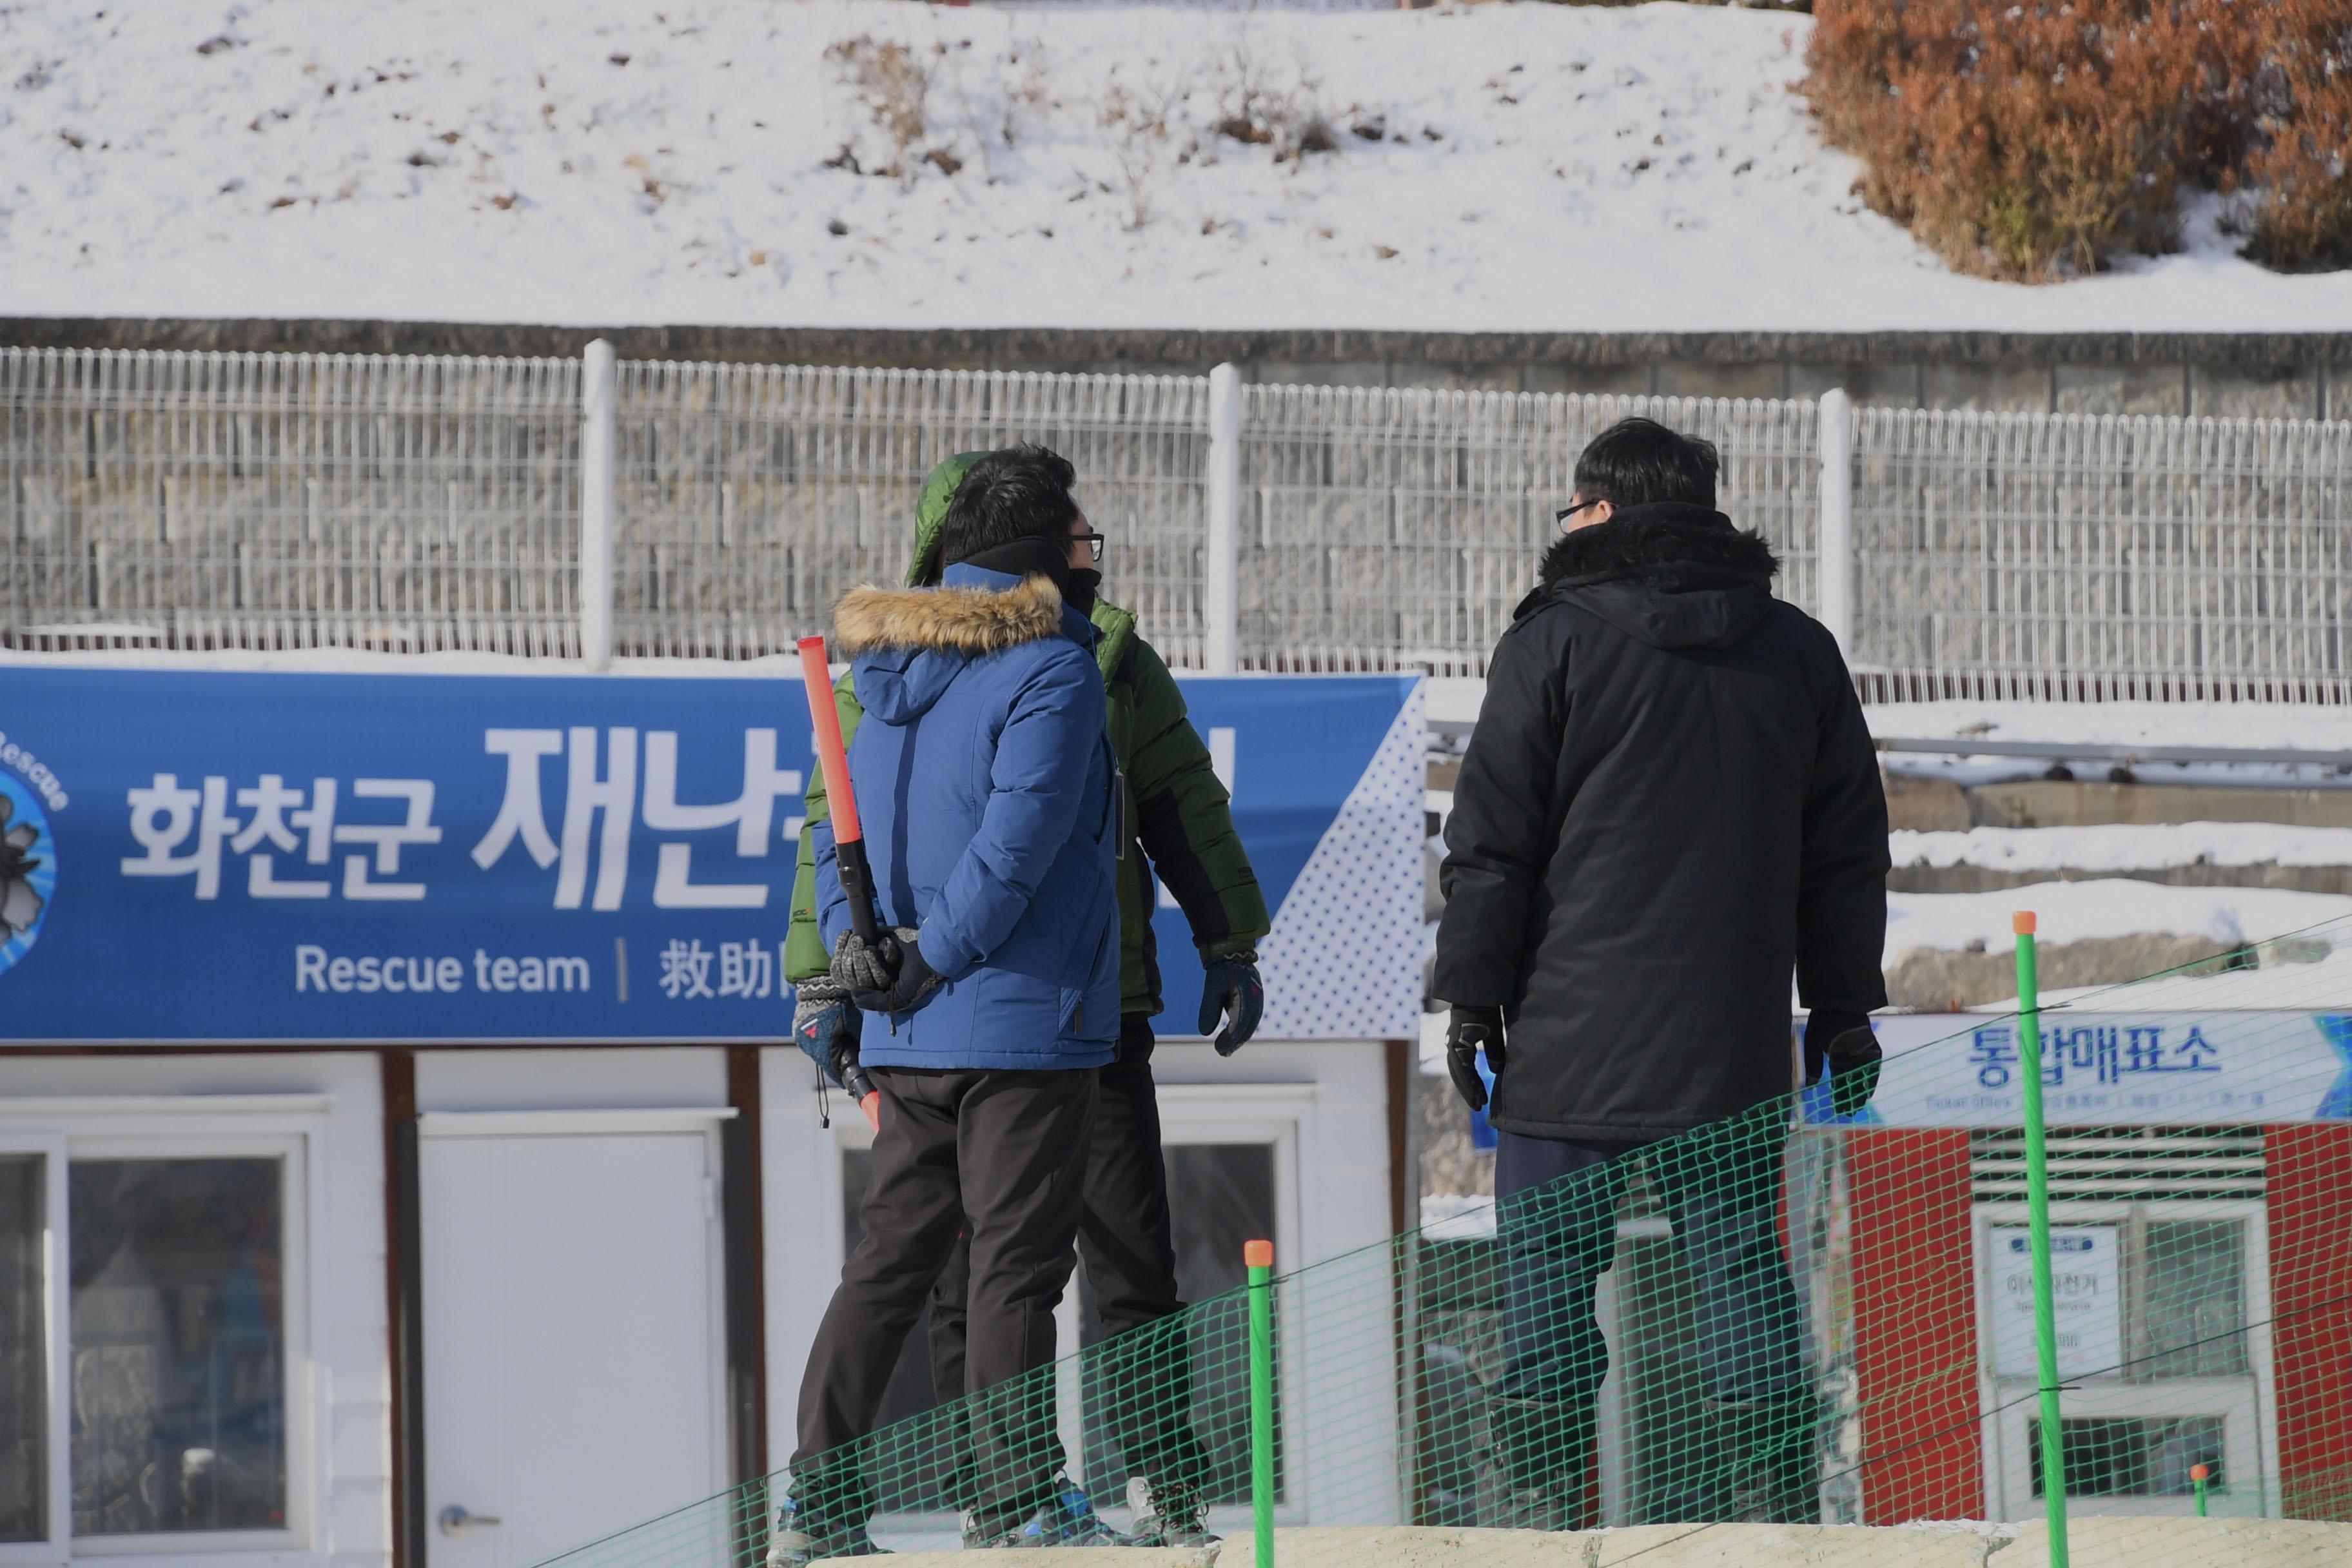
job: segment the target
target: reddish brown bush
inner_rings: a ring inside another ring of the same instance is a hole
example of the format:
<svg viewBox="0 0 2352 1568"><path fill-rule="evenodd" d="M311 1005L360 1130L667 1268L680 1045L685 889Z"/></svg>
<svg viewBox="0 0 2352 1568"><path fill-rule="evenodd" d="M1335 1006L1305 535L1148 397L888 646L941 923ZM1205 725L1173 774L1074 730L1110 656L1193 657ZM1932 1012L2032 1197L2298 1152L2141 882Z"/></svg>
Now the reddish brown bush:
<svg viewBox="0 0 2352 1568"><path fill-rule="evenodd" d="M2284 268L2352 266L2352 0L2266 0L2260 60L2252 78L2249 117L2255 134L2245 162L2245 178L2254 193L2255 222L2249 253L2269 265Z"/></svg>
<svg viewBox="0 0 2352 1568"><path fill-rule="evenodd" d="M2233 24L2260 0L1820 0L1807 88L1828 136L1864 159L1865 199L1908 226L1958 268L1997 277L2040 279L2089 271L2118 249L2165 250L2177 244L2179 192L2184 180L2228 166L2242 155L2244 28L2212 25L2223 12Z"/></svg>

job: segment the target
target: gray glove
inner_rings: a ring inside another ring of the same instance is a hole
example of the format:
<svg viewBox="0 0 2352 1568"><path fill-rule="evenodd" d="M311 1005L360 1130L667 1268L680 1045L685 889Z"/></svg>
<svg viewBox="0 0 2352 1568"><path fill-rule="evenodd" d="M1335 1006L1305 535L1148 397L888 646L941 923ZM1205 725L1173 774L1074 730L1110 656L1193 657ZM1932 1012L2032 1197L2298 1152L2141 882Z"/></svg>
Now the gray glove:
<svg viewBox="0 0 2352 1568"><path fill-rule="evenodd" d="M886 933L871 947L853 931L843 934L838 940L830 965L830 979L839 984L845 994L887 992L894 984L899 966L899 952L896 939Z"/></svg>

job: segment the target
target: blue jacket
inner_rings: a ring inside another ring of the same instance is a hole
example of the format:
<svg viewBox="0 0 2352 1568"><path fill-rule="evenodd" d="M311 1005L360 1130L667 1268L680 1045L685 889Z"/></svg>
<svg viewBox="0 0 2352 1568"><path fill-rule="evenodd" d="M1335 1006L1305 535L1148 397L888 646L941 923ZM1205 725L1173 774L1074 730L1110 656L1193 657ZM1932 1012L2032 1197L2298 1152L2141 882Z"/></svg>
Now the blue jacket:
<svg viewBox="0 0 2352 1568"><path fill-rule="evenodd" d="M1114 879L1118 827L1103 682L1092 652L1096 629L1045 582L957 564L938 588L852 590L835 612L836 644L852 658L856 694L865 711L847 757L883 925L918 929L923 959L949 983L917 1012L865 1020L860 1056L866 1065L945 1068L1085 1069L1112 1061L1120 1009L1118 920ZM850 925L829 822L814 826L821 928L829 952Z"/></svg>

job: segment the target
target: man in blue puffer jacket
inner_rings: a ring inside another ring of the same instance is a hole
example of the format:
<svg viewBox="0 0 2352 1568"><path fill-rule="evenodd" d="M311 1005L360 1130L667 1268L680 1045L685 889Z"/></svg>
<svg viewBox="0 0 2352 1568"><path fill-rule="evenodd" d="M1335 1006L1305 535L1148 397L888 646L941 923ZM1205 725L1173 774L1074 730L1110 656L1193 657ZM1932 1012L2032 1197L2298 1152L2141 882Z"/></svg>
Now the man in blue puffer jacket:
<svg viewBox="0 0 2352 1568"><path fill-rule="evenodd" d="M1108 1543L1116 1539L1063 1481L1047 1378L1022 1376L1054 1359L1054 1311L1071 1272L1098 1068L1113 1060L1120 1020L1118 918L1113 872L1120 822L1092 623L1065 604L1058 585L1087 552L1087 522L1066 488L1067 467L1038 447L992 453L961 485L942 528L943 580L938 588L856 588L836 608L835 633L865 713L848 753L880 921L894 933L870 948L851 931L828 824L814 827L822 928L840 982L865 1013L861 1056L882 1097L859 1244L824 1318L803 1380L793 1475L772 1561L786 1563L869 1552L870 1495L851 1447L873 1428L893 1366L961 1230L969 1225L971 1269L965 1393L1003 1386L971 1411L971 1545Z"/></svg>

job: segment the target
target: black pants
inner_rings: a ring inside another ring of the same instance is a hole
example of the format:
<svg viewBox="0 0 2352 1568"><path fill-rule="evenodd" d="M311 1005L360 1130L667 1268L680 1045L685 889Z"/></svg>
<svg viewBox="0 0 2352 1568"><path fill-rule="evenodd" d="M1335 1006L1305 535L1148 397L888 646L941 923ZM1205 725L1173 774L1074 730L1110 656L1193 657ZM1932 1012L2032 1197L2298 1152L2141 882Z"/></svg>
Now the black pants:
<svg viewBox="0 0 2352 1568"><path fill-rule="evenodd" d="M814 1342L801 1389L794 1494L823 1514L855 1522L873 1508L851 1446L871 1432L901 1349L963 1228L970 1229L970 1352L959 1387L968 1394L994 1389L995 1397L972 1401L968 1474L983 1514L1017 1516L1049 1496L1061 1464L1049 1373L1024 1377L1055 1359L1055 1309L1068 1280L1096 1096L1096 1070L937 1070L876 1067L870 1072L883 1098L869 1184L860 1213L864 1238L846 1264Z"/></svg>
<svg viewBox="0 0 2352 1568"><path fill-rule="evenodd" d="M1160 1119L1150 1063L1155 1041L1147 1016L1124 1017L1117 1062L1098 1070L1098 1101L1087 1161L1077 1244L1108 1342L1089 1367L1128 1468L1165 1491L1198 1491L1209 1479L1207 1455L1191 1425L1191 1348L1181 1320ZM965 1374L970 1266L969 1241L960 1237L953 1258L932 1289L931 1363L934 1386L943 1392L961 1386Z"/></svg>
<svg viewBox="0 0 2352 1568"><path fill-rule="evenodd" d="M1669 1216L1691 1279L1697 1368L1706 1397L1719 1404L1799 1412L1806 1392L1799 1306L1777 1230L1787 1118L1777 1103L1688 1134L1652 1144L1567 1142L1500 1132L1496 1149L1497 1262L1504 1294L1503 1372L1493 1386L1496 1436L1518 1486L1538 1485L1564 1473L1575 1484L1588 1465L1594 1405L1607 1370L1608 1352L1593 1311L1599 1275L1612 1265L1619 1207L1636 1152Z"/></svg>

